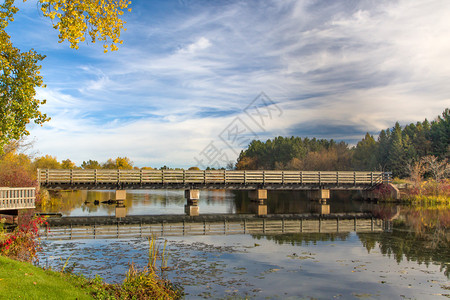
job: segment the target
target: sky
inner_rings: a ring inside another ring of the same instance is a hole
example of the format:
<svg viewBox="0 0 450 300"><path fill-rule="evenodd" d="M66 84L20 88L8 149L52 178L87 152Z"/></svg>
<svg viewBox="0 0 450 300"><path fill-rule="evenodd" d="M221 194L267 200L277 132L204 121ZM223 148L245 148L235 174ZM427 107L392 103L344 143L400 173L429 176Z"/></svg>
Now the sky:
<svg viewBox="0 0 450 300"><path fill-rule="evenodd" d="M37 90L37 98L48 100L40 109L52 119L42 126L28 126L36 155L50 154L61 160L69 158L79 165L89 159L105 162L108 158L129 157L135 165L157 167L224 166L230 161L234 163L239 153L254 139L264 140L278 136L296 136L343 140L354 146L368 132L375 135L398 122L403 125L427 119L433 120L450 105L450 1L441 0L357 1L231 1L182 0L176 1L131 1L132 12L124 15L126 31L122 33L123 44L118 51L103 53L103 45L82 43L79 50L72 50L67 42L58 43L58 34L49 19L43 17L34 0L16 1L20 10L7 30L15 46L25 51L31 48L47 56L42 63L42 74L47 88Z"/></svg>

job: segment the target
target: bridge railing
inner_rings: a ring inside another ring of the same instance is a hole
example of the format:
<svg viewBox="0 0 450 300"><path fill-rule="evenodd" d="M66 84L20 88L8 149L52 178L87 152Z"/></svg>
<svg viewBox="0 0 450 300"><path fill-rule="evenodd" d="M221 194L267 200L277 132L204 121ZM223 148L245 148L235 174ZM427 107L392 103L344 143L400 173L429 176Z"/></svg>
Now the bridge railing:
<svg viewBox="0 0 450 300"><path fill-rule="evenodd" d="M0 187L0 210L11 210L20 209L35 208L35 187L19 188Z"/></svg>
<svg viewBox="0 0 450 300"><path fill-rule="evenodd" d="M261 170L254 171L222 170L107 170L103 169L77 170L38 169L38 180L40 184L58 183L63 184L153 184L330 184L377 185L386 182L387 173L381 172L326 171L283 171Z"/></svg>
<svg viewBox="0 0 450 300"><path fill-rule="evenodd" d="M270 234L293 233L327 233L362 232L380 232L384 230L386 226L382 219L325 219L309 220L305 219L293 220L267 220L262 218L250 220L215 222L206 221L200 222L190 222L142 224L129 224L105 225L79 226L57 226L49 228L41 227L40 232L42 236L49 240L85 239L126 238L139 238L155 236L176 236L199 235L221 235L244 234Z"/></svg>

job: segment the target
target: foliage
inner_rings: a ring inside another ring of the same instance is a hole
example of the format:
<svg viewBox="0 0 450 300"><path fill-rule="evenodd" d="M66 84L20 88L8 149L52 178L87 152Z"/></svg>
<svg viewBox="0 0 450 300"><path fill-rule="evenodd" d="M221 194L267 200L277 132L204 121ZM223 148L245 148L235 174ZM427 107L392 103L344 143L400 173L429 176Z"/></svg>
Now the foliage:
<svg viewBox="0 0 450 300"><path fill-rule="evenodd" d="M124 169L126 170L133 169L133 162L127 157L118 157L114 160L112 159L108 159L107 162L102 165L102 168L105 169Z"/></svg>
<svg viewBox="0 0 450 300"><path fill-rule="evenodd" d="M34 174L31 164L31 160L27 156L23 154L8 153L0 159L0 186L7 187L31 187L36 186L37 183Z"/></svg>
<svg viewBox="0 0 450 300"><path fill-rule="evenodd" d="M39 233L38 235L39 226L46 223L45 219L40 217L32 217L30 213L28 214L22 214L20 218L20 224L12 233L0 232L0 254L17 260L31 262L37 260L36 253L40 250L39 245Z"/></svg>
<svg viewBox="0 0 450 300"><path fill-rule="evenodd" d="M314 170L318 168L322 170L346 170L351 168L351 151L346 143L343 142L337 143L333 140L300 138L301 137L277 137L272 140L268 140L265 142L255 140L251 142L247 149L241 152L236 165L237 170L250 169L293 169Z"/></svg>
<svg viewBox="0 0 450 300"><path fill-rule="evenodd" d="M35 169L61 169L62 166L61 165L57 160L57 158L50 155L46 155L44 156L35 158L33 162L33 165Z"/></svg>
<svg viewBox="0 0 450 300"><path fill-rule="evenodd" d="M81 168L86 169L101 169L102 167L100 163L98 161L94 160L88 160L87 162L85 161L81 164Z"/></svg>
<svg viewBox="0 0 450 300"><path fill-rule="evenodd" d="M61 168L64 169L77 169L77 168L76 164L69 159L68 159L61 161Z"/></svg>
<svg viewBox="0 0 450 300"><path fill-rule="evenodd" d="M427 155L429 156L424 156L421 160L425 167L426 165L426 171L430 172L435 181L439 181L445 177L450 171L450 166L449 166L447 158L443 159L444 160L439 161L437 157L431 155Z"/></svg>
<svg viewBox="0 0 450 300"><path fill-rule="evenodd" d="M43 86L42 76L39 75L41 67L38 63L46 57L40 55L32 49L26 52L22 52L11 43L10 37L5 30L10 21L14 20L13 16L18 10L14 5L14 0L7 0L2 4L0 4L0 154L3 153L3 148L9 141L19 139L24 135L30 134L26 129L26 125L32 120L37 124L41 124L49 120L46 115L41 113L38 109L40 105L45 104L45 100L41 100L35 99L36 92L35 89Z"/></svg>
<svg viewBox="0 0 450 300"><path fill-rule="evenodd" d="M434 203L442 203L450 205L450 179L447 179L438 181L431 179L430 180L422 181L418 184L414 184L413 187L402 191L402 199L407 200L411 202Z"/></svg>
<svg viewBox="0 0 450 300"><path fill-rule="evenodd" d="M132 3L128 0L107 0L101 1L87 0L74 0L70 1L62 0L38 0L44 16L49 17L52 21L56 21L52 27L59 31L59 35L60 43L66 40L70 42L72 48L78 49L78 44L85 41L85 37L88 33L93 44L97 41L104 41L104 51L107 52L108 46L106 43L110 39L110 49L113 51L118 49L116 44L122 44L122 40L120 40L120 34L125 22L120 19L126 9L131 10L128 6Z"/></svg>
<svg viewBox="0 0 450 300"><path fill-rule="evenodd" d="M30 133L26 130L26 125L32 121L41 125L45 122L51 120L46 115L40 112L40 106L45 104L45 100L36 99L36 88L45 87L40 71L41 67L40 63L45 57L32 49L24 52L12 45L11 38L6 31L9 22L14 21L14 16L19 10L14 5L15 0L6 0L0 7L0 155L4 152L3 147L12 140L17 140ZM68 40L72 48L78 48L79 42L83 42L87 33L91 38L91 42L100 41L104 42L104 52L108 52L108 40L111 51L117 50L117 44L121 44L120 34L125 22L120 18L131 3L127 0L114 0L94 1L74 0L70 1L62 0L37 0L37 4L41 9L45 17L49 17L54 23L53 27L59 31L60 42Z"/></svg>

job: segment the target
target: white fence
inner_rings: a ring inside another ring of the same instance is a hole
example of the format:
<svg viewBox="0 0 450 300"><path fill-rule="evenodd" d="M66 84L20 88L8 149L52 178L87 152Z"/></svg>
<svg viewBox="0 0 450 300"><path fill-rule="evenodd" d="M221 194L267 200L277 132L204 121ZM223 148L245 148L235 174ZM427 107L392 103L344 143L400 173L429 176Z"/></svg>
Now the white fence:
<svg viewBox="0 0 450 300"><path fill-rule="evenodd" d="M11 210L22 209L35 208L35 200L36 188L32 187L22 188L18 188L0 187L0 210Z"/></svg>

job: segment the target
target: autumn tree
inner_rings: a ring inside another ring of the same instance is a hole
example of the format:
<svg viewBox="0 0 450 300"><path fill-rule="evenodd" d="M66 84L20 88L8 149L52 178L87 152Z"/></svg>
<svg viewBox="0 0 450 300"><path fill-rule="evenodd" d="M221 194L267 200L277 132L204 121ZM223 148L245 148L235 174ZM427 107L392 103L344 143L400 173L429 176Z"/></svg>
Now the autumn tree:
<svg viewBox="0 0 450 300"><path fill-rule="evenodd" d="M57 158L50 155L46 155L44 156L38 157L34 159L33 164L35 169L61 169L61 165L57 160Z"/></svg>
<svg viewBox="0 0 450 300"><path fill-rule="evenodd" d="M435 156L430 155L430 156L423 157L421 161L425 164L427 169L431 174L433 176L434 180L439 181L447 175L450 171L450 166L447 160L447 159L440 160Z"/></svg>
<svg viewBox="0 0 450 300"><path fill-rule="evenodd" d="M4 152L3 148L10 140L17 140L29 133L25 126L32 121L41 125L50 119L40 111L40 106L45 104L45 100L36 99L36 88L45 87L40 71L41 67L40 63L45 57L32 49L24 52L12 45L11 38L6 31L10 22L14 22L14 15L18 12L18 8L14 5L15 0L6 0L0 6L0 154ZM106 0L102 1L86 0L36 0L44 16L52 20L54 28L59 31L59 42L68 41L71 48L77 49L79 43L84 41L87 35L92 43L99 41L104 43L104 52L117 50L117 45L123 43L120 39L120 34L125 22L119 18L131 3L127 0Z"/></svg>
<svg viewBox="0 0 450 300"><path fill-rule="evenodd" d="M62 160L61 164L61 168L64 169L75 169L77 168L76 164L69 159L65 159L67 160Z"/></svg>
<svg viewBox="0 0 450 300"><path fill-rule="evenodd" d="M87 162L85 161L81 164L81 168L84 169L101 169L102 167L100 163L98 161L94 160L88 160Z"/></svg>
<svg viewBox="0 0 450 300"><path fill-rule="evenodd" d="M26 155L22 153L18 154L12 151L0 157L0 186L13 187L31 187L36 185L36 173L32 166L30 158Z"/></svg>
<svg viewBox="0 0 450 300"><path fill-rule="evenodd" d="M11 43L10 37L5 30L9 23L14 20L13 16L17 12L17 8L13 6L14 1L10 0L6 0L0 7L0 153L4 152L3 148L11 141L20 139L23 136L29 134L25 127L32 119L37 124L41 124L48 120L47 116L38 110L39 106L45 103L45 100L41 100L35 99L36 92L35 89L43 86L42 76L38 75L41 67L38 63L45 57L32 50L23 53Z"/></svg>
<svg viewBox="0 0 450 300"><path fill-rule="evenodd" d="M127 157L118 157L115 159L109 159L101 166L105 169L133 169L133 162Z"/></svg>

